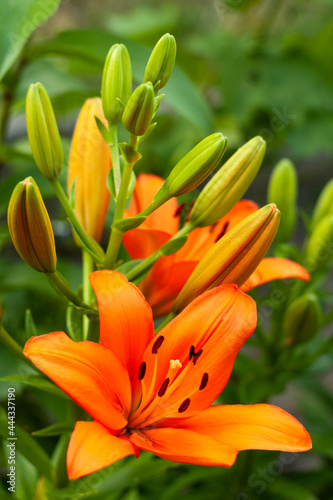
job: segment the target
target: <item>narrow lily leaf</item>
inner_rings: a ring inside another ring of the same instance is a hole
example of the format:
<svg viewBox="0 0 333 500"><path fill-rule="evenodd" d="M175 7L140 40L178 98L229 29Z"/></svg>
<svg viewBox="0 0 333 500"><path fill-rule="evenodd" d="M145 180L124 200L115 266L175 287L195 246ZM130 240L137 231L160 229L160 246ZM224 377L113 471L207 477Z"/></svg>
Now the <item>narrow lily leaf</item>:
<svg viewBox="0 0 333 500"><path fill-rule="evenodd" d="M52 480L53 474L53 467L49 457L42 447L38 444L36 440L32 437L24 430L15 423L15 437L17 438L15 441L15 449L19 452L32 464L39 470L41 474ZM8 438L8 421L6 413L1 411L0 418L0 433L3 438Z"/></svg>
<svg viewBox="0 0 333 500"><path fill-rule="evenodd" d="M29 337L38 335L38 330L35 323L30 309L27 309L25 313L25 329L28 339Z"/></svg>
<svg viewBox="0 0 333 500"><path fill-rule="evenodd" d="M157 122L153 122L149 127L147 131L143 136L139 137L138 142L140 143L144 141L151 133L154 129L157 124Z"/></svg>
<svg viewBox="0 0 333 500"><path fill-rule="evenodd" d="M110 131L109 131L101 120L96 116L95 117L96 124L102 136L107 143L108 144L110 144L111 139L110 135Z"/></svg>
<svg viewBox="0 0 333 500"><path fill-rule="evenodd" d="M73 210L75 209L75 205L76 191L76 178L75 178L72 184L69 195L69 202L72 209Z"/></svg>
<svg viewBox="0 0 333 500"><path fill-rule="evenodd" d="M66 315L66 322L67 330L70 336L74 341L78 341L82 340L82 315L78 312L76 308L71 305L70 304L67 308Z"/></svg>
<svg viewBox="0 0 333 500"><path fill-rule="evenodd" d="M138 265L143 262L143 259L138 259L140 260L131 260L122 264L118 267L117 266L116 271L120 272L126 276L126 274Z"/></svg>
<svg viewBox="0 0 333 500"><path fill-rule="evenodd" d="M182 236L171 240L167 243L165 244L161 250L162 251L164 256L171 255L176 252L181 248L183 247L187 240L187 236Z"/></svg>
<svg viewBox="0 0 333 500"><path fill-rule="evenodd" d="M72 432L74 429L74 424L70 424L66 422L58 422L56 423L39 430L32 433L33 436L44 437L54 436L61 435L67 432Z"/></svg>
<svg viewBox="0 0 333 500"><path fill-rule="evenodd" d="M31 386L62 398L68 399L68 396L55 385L51 382L47 380L43 377L39 375L31 374L14 374L0 378L0 381L6 381L17 382L22 383L26 385Z"/></svg>
<svg viewBox="0 0 333 500"><path fill-rule="evenodd" d="M135 164L142 158L142 155L130 145L124 142L125 143L120 143L119 146L121 152L125 160L126 161L130 163Z"/></svg>

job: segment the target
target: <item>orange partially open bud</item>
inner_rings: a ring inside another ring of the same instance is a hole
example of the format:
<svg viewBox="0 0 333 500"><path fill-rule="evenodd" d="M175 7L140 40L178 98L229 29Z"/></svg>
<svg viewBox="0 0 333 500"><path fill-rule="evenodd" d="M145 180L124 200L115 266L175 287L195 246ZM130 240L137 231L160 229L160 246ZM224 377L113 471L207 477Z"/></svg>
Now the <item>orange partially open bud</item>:
<svg viewBox="0 0 333 500"><path fill-rule="evenodd" d="M279 223L280 213L273 203L264 207L244 219L215 243L198 264L173 304L172 311L177 314L195 298L205 291L221 284L228 283L234 283L239 287L249 278L265 255L275 236Z"/></svg>
<svg viewBox="0 0 333 500"><path fill-rule="evenodd" d="M108 173L111 167L111 156L109 148L102 136L96 124L95 115L106 125L107 123L103 114L101 98L91 98L86 101L83 106L77 120L72 140L69 158L67 186L69 193L75 179L75 212L80 222L87 233L98 242L100 241L110 198L109 192L107 188L107 179Z"/></svg>
<svg viewBox="0 0 333 500"><path fill-rule="evenodd" d="M14 245L21 258L30 266L37 271L45 273L55 273L57 260L55 246L54 236L49 216L43 201L41 194L37 185L32 177L28 177L23 181L17 184L10 199L8 210L8 224L11 237Z"/></svg>

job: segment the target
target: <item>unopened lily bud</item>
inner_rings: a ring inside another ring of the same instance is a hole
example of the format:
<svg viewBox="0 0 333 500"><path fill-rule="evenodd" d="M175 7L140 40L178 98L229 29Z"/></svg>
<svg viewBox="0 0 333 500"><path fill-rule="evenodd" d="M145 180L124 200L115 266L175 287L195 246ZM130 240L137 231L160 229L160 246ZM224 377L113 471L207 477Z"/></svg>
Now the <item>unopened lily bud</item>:
<svg viewBox="0 0 333 500"><path fill-rule="evenodd" d="M149 82L139 85L132 94L128 101L124 111L122 121L126 130L136 136L143 136L147 131L151 123L154 111L154 100L155 96L152 83Z"/></svg>
<svg viewBox="0 0 333 500"><path fill-rule="evenodd" d="M289 343L296 344L307 341L315 335L320 325L322 317L322 312L317 298L312 292L296 299L288 308L285 313L285 316L283 322L283 329Z"/></svg>
<svg viewBox="0 0 333 500"><path fill-rule="evenodd" d="M277 204L281 213L281 220L278 232L277 231L276 241L281 242L288 242L295 226L296 218L297 186L297 172L292 162L288 159L282 159L274 168L270 178L268 192L268 202Z"/></svg>
<svg viewBox="0 0 333 500"><path fill-rule="evenodd" d="M306 253L307 259L307 267L309 271L313 271L318 268L326 266L329 264L333 256L333 215L328 215L323 218L315 228L308 242Z"/></svg>
<svg viewBox="0 0 333 500"><path fill-rule="evenodd" d="M195 203L191 212L190 220L196 227L201 227L213 224L222 218L235 204L244 194L254 179L261 165L266 149L266 143L261 137L257 136L252 139L245 144L232 156L229 159L209 181L200 194Z"/></svg>
<svg viewBox="0 0 333 500"><path fill-rule="evenodd" d="M167 200L172 197L176 197L191 191L203 182L218 165L222 158L227 145L227 140L222 133L214 133L203 140L198 144L177 163L156 195L154 200L163 199Z"/></svg>
<svg viewBox="0 0 333 500"><path fill-rule="evenodd" d="M32 177L28 177L23 181L17 184L10 199L8 210L8 224L11 237L14 245L21 258L30 266L37 271L45 273L55 273L57 260L55 246L54 236L49 216L43 201L41 194L37 185Z"/></svg>
<svg viewBox="0 0 333 500"><path fill-rule="evenodd" d="M280 214L275 205L271 204L264 207L244 219L215 243L198 264L174 302L171 310L177 314L195 298L205 291L221 284L234 283L239 287L249 278L265 255L274 238L278 228Z"/></svg>
<svg viewBox="0 0 333 500"><path fill-rule="evenodd" d="M73 183L75 180L75 213L81 224L87 233L94 239L99 242L101 238L110 198L109 192L107 188L107 177L111 167L111 156L109 148L102 136L96 124L95 115L106 125L106 121L103 112L101 98L90 98L84 103L77 120L72 140L69 158L67 186L69 194Z"/></svg>
<svg viewBox="0 0 333 500"><path fill-rule="evenodd" d="M101 95L102 93L102 101L105 118L111 123L115 124L119 123L122 118L124 108L131 94L132 88L132 74L130 57L126 47L121 44L114 44L110 49L106 58L103 73Z"/></svg>
<svg viewBox="0 0 333 500"><path fill-rule="evenodd" d="M45 178L52 182L58 179L62 171L64 159L62 144L52 105L46 90L41 83L30 84L26 99L26 120L28 136L33 156L38 167Z"/></svg>
<svg viewBox="0 0 333 500"><path fill-rule="evenodd" d="M165 86L171 75L174 65L176 57L176 42L174 37L170 34L166 34L160 38L160 39L155 46L148 61L145 71L144 78L144 82L151 82L156 90L157 91Z"/></svg>
<svg viewBox="0 0 333 500"><path fill-rule="evenodd" d="M313 227L317 226L320 221L327 215L333 215L333 179L331 179L325 186L320 194L314 209L313 215L312 222Z"/></svg>

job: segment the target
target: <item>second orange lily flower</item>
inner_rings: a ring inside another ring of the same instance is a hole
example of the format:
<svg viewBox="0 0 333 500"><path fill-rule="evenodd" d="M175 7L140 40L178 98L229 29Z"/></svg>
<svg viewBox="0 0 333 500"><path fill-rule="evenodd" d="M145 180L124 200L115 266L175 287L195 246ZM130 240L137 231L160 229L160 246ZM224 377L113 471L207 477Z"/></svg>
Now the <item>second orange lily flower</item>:
<svg viewBox="0 0 333 500"><path fill-rule="evenodd" d="M169 313L174 300L183 287L200 260L221 237L240 222L260 208L254 201L240 200L229 213L213 225L196 229L189 234L187 242L179 251L172 255L159 259L139 286L152 308L155 317L162 316ZM141 259L146 258L170 239L179 229L180 222L179 207L177 200L173 198L153 213L147 219L139 228L132 230L125 234L124 239L125 248L133 259ZM297 263L287 259L270 257L263 259L255 271L241 288L246 291L270 281L287 278L297 278L308 281L310 277L306 269ZM137 180L129 210L129 215L133 217L150 205L156 193L164 182L163 178L150 174L141 174Z"/></svg>

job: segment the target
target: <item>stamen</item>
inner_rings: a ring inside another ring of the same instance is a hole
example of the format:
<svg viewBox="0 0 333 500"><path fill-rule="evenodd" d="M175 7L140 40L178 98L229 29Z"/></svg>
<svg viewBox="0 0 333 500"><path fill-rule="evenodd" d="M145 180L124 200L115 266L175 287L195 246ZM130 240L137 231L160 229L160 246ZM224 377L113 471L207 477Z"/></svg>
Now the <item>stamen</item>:
<svg viewBox="0 0 333 500"><path fill-rule="evenodd" d="M185 412L188 408L190 404L190 400L188 397L187 400L186 398L180 406L179 405L178 412L181 413Z"/></svg>
<svg viewBox="0 0 333 500"><path fill-rule="evenodd" d="M138 376L139 380L142 380L144 377L146 373L146 363L144 362L142 362L139 368Z"/></svg>
<svg viewBox="0 0 333 500"><path fill-rule="evenodd" d="M199 350L201 351L198 351L193 358L193 365L195 365L198 359L202 353L203 351L203 349Z"/></svg>
<svg viewBox="0 0 333 500"><path fill-rule="evenodd" d="M177 359L175 360L170 360L170 370L173 370L178 369L182 367L182 363Z"/></svg>
<svg viewBox="0 0 333 500"><path fill-rule="evenodd" d="M166 391L169 384L169 378L166 378L162 384L158 392L158 396L161 397L165 394Z"/></svg>
<svg viewBox="0 0 333 500"><path fill-rule="evenodd" d="M215 241L216 242L224 236L227 230L229 225L229 221L227 221L224 225L221 232L219 234L216 238Z"/></svg>
<svg viewBox="0 0 333 500"><path fill-rule="evenodd" d="M193 358L193 364L195 365L198 359L202 353L203 351L203 349L202 349L196 353L195 354L195 349L193 345L191 345L189 353L189 360L190 362Z"/></svg>
<svg viewBox="0 0 333 500"><path fill-rule="evenodd" d="M174 214L174 217L176 217L181 214L185 207L186 207L186 203L184 202L180 204L177 208Z"/></svg>
<svg viewBox="0 0 333 500"><path fill-rule="evenodd" d="M158 349L159 349L164 341L164 337L160 335L154 343L152 347L152 354L157 354Z"/></svg>
<svg viewBox="0 0 333 500"><path fill-rule="evenodd" d="M202 390L207 386L209 377L208 374L209 373L204 373L202 377L202 379L200 385L199 390Z"/></svg>

